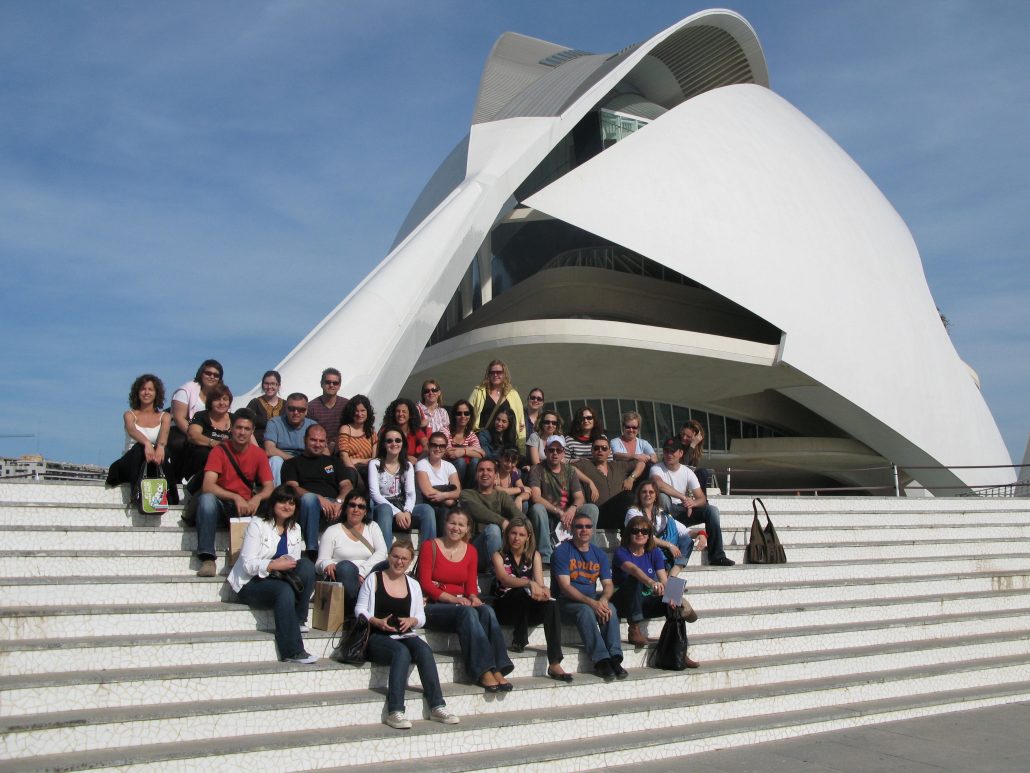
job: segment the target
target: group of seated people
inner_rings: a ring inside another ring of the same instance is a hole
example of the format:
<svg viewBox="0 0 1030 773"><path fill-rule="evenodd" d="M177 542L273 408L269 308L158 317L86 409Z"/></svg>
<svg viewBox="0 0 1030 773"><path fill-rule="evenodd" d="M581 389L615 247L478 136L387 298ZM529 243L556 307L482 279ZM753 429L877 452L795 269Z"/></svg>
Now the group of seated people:
<svg viewBox="0 0 1030 773"><path fill-rule="evenodd" d="M566 435L559 414L544 409L544 391L534 387L525 408L503 362L491 361L482 383L447 410L437 381L423 383L422 400L394 399L377 431L373 407L366 396L340 397L341 374L328 367L321 376L322 394L310 401L301 393L279 396L280 375L271 370L262 378L262 395L234 413L218 361L207 360L192 380L172 394L170 413L163 412L164 384L148 373L134 381L125 417L127 453L111 466L108 483L135 485L151 465L161 469L176 500L179 480L192 493L185 518L198 528L199 577L215 577L215 531L232 516L253 516L228 581L242 603L273 611L279 659L303 665L317 660L303 649L308 609L316 577L343 584L347 620L360 616L370 623L368 659L390 667L386 722L393 728L412 727L404 714L404 688L412 661L418 668L432 719L449 724L459 721L445 707L431 650L414 632L420 627L457 633L466 675L490 693L511 691L509 649L518 652L527 647L529 626L544 625L549 678L568 683L573 677L562 669L561 622L575 624L596 674L607 680L625 678L618 619L628 619L628 641L639 648L648 644L639 624L683 603L679 598L662 599L667 578L682 572L693 549L707 549L710 565L732 566L723 549L719 514L695 473L703 446L703 428L694 421L662 445L661 456L639 434L641 418L632 411L622 416L622 434L609 440L591 408L579 408ZM596 528L621 528L622 538L613 560L592 540ZM416 551L410 539L393 533L419 531L420 547L415 577L408 576ZM480 597L480 573L492 573L489 605ZM499 624L513 625L512 644L507 647Z"/></svg>

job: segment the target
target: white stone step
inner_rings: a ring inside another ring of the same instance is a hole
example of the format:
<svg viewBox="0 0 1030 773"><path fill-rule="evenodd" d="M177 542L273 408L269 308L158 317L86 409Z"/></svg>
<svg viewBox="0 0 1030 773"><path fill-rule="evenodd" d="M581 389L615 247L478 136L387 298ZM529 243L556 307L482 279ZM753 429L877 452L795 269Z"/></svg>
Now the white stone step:
<svg viewBox="0 0 1030 773"><path fill-rule="evenodd" d="M177 506L160 515L143 515L121 503L95 504L65 503L0 503L0 527L25 526L113 527L172 526L179 524L183 507Z"/></svg>
<svg viewBox="0 0 1030 773"><path fill-rule="evenodd" d="M236 595L222 577L208 578L169 575L145 577L76 577L0 578L0 596L5 607L36 607L90 605L102 600L107 605L174 604L211 602L215 600L235 601Z"/></svg>
<svg viewBox="0 0 1030 773"><path fill-rule="evenodd" d="M194 576L201 563L187 550L139 551L38 550L29 552L0 550L0 577L12 578L27 577L50 577L55 575L104 577L108 576L137 577L160 575ZM220 551L215 560L219 571L224 572L224 551Z"/></svg>
<svg viewBox="0 0 1030 773"><path fill-rule="evenodd" d="M74 502L86 504L126 504L128 500L128 486L108 488L102 483L43 481L38 482L3 480L0 484L0 502L23 503L67 503Z"/></svg>
<svg viewBox="0 0 1030 773"><path fill-rule="evenodd" d="M912 701L915 695L929 702L936 692L1011 686L1007 694L1022 693L1028 674L1027 656L1003 657L982 660L901 667L867 677L814 677L801 683L771 685L766 688L731 688L709 693L701 673L646 675L634 672L628 681L608 684L589 676L563 687L540 680L520 683L515 691L500 698L485 698L481 692L466 689L447 694L449 708L464 719L460 725L443 727L420 722L415 732L399 734L378 724L383 699L378 695L328 706L300 707L286 697L264 714L254 700L217 716L219 738L201 734L199 725L212 715L210 710L188 718L172 719L166 711L145 709L113 716L126 735L152 741L148 744L89 752L77 749L64 762L71 767L114 767L130 770L166 770L189 768L191 759L249 770L295 770L336 767L340 761L366 766L371 762L381 766L452 754L459 749L467 753L518 749L528 736L536 744L557 741L589 745L620 740L627 734L642 731L660 744L663 729L682 736L683 726L696 727L708 722L724 722L781 712L826 711L847 702L852 707L870 701ZM76 718L69 716L55 733L68 729L64 743L89 744L90 734L70 727ZM39 737L48 727L20 721L21 731L11 725L6 736ZM60 768L60 756L34 761L46 769ZM303 730L287 730L282 724L307 719ZM409 696L410 713L418 718L416 695ZM153 743L166 730L175 737L170 741ZM541 708L544 703L561 705L557 712ZM647 688L676 686L672 693ZM17 754L18 739L10 738L11 749ZM544 691L560 700L543 701ZM667 756L674 747L668 742L663 750ZM193 731L199 738L189 743ZM594 769L606 766L594 761Z"/></svg>
<svg viewBox="0 0 1030 773"><path fill-rule="evenodd" d="M795 604L807 604L848 600L855 601L880 598L889 599L912 595L919 596L1014 590L1030 590L1030 568L1007 572L897 577L883 576L871 579L801 582L766 583L759 586L729 585L693 585L694 573L692 568L685 576L688 583L688 600L706 609L738 609L780 604L788 597Z"/></svg>
<svg viewBox="0 0 1030 773"><path fill-rule="evenodd" d="M551 743L536 743L518 750L518 764L512 764L512 751L506 750L445 755L417 760L420 773L524 773L528 771L589 771L603 769L612 773L635 773L656 763L663 770L696 770L695 754L844 729L990 707L1025 700L1030 694L1030 683L1017 683L941 691L805 709L705 721L625 732L599 737L562 739ZM376 769L384 773L403 773L411 768L409 761L376 764ZM682 707L665 698L652 703L654 712L678 712ZM887 757L884 769L896 770L905 763L903 759ZM347 773L361 769L357 765L327 768L328 773ZM806 770L810 767L800 760L782 770ZM412 732L432 732L434 728L417 726ZM537 728L530 726L526 730L537 735Z"/></svg>
<svg viewBox="0 0 1030 773"><path fill-rule="evenodd" d="M111 708L148 705L158 700L163 704L204 700L247 699L279 694L322 693L377 685L372 668L364 666L365 677L355 674L355 670L323 659L313 666L300 667L276 662L200 665L190 667L139 669L93 673L71 673L7 678L0 689L0 715L7 716L50 712L58 705L68 708ZM816 652L787 652L776 656L713 661L689 675L692 690L754 685L801 679L843 676L865 670L882 671L886 653L891 666L899 668L995 656L1030 655L1030 638L1018 631L953 640L929 640L878 647L864 647ZM646 685L633 681L610 686L624 698L643 697L626 693L627 685L641 687L643 694L668 694L687 687L668 673L661 681ZM461 668L448 653L437 655L442 683L462 678ZM519 664L515 675L542 673L543 665L535 652L512 659ZM625 648L626 668L639 668L645 664L648 651ZM570 647L566 659L571 670L586 671L591 666L578 660L582 653Z"/></svg>

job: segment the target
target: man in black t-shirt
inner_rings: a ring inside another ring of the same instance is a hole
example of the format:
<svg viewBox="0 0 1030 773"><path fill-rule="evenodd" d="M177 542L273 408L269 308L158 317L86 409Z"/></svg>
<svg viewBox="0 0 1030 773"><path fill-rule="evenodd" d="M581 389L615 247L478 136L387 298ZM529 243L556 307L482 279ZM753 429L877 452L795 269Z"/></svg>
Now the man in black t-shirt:
<svg viewBox="0 0 1030 773"><path fill-rule="evenodd" d="M321 519L327 524L335 523L340 517L343 499L354 487L357 481L355 471L345 466L340 458L326 455L326 431L320 424L309 425L304 436L304 451L301 455L290 458L283 464L281 475L282 482L292 488L299 498L298 520L301 526L308 553L317 553Z"/></svg>

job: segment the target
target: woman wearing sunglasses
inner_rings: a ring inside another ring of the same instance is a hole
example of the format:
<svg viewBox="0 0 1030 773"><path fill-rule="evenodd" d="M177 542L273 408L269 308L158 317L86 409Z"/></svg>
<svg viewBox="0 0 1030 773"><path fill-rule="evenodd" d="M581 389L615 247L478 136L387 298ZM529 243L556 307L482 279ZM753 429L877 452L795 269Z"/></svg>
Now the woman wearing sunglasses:
<svg viewBox="0 0 1030 773"><path fill-rule="evenodd" d="M544 452L548 439L555 434L564 438L562 418L557 412L548 410L541 413L540 417L535 425L535 430L526 443L527 456L531 466L544 462Z"/></svg>
<svg viewBox="0 0 1030 773"><path fill-rule="evenodd" d="M538 387L534 387L530 391L527 398L527 403L525 413L525 424L527 437L536 431L537 424L543 412L544 402L545 398L543 390Z"/></svg>
<svg viewBox="0 0 1030 773"><path fill-rule="evenodd" d="M443 398L442 389L436 380L430 379L423 383L421 390L422 399L417 406L421 415L424 427L430 432L446 432L450 422L450 417L446 409L443 405Z"/></svg>
<svg viewBox="0 0 1030 773"><path fill-rule="evenodd" d="M422 545L436 536L434 510L426 504L416 504L416 490L414 466L408 459L407 444L402 431L397 426L387 425L383 430L376 458L368 463L368 490L374 505L373 518L382 532L385 544L389 547L393 542L393 530L395 526L402 531L409 531L416 523Z"/></svg>
<svg viewBox="0 0 1030 773"><path fill-rule="evenodd" d="M475 468L479 459L484 456L477 434L471 430L475 423L475 410L468 400L458 400L451 409L451 420L448 436L448 445L444 457L455 466L459 479L466 485L471 485L475 478Z"/></svg>
<svg viewBox="0 0 1030 773"><path fill-rule="evenodd" d="M680 600L665 603L662 599L668 577L666 573L664 555L656 545L650 521L641 515L632 518L622 532L621 544L614 554L613 565L613 578L616 588L612 601L620 616L628 620L628 641L636 647L645 647L649 642L640 629L640 622L645 619L664 617L669 607L681 606ZM684 616L693 616L693 611L686 603L682 603ZM699 664L687 658L687 667L696 668Z"/></svg>
<svg viewBox="0 0 1030 773"><path fill-rule="evenodd" d="M364 494L351 490L345 497L342 510L343 516L340 521L327 528L320 539L316 569L323 574L324 580L342 583L344 590L344 605L345 619L352 619L358 593L363 582L377 564L386 560L387 552L385 541L380 527L375 522L365 523L369 513L368 501Z"/></svg>
<svg viewBox="0 0 1030 773"><path fill-rule="evenodd" d="M508 369L502 360L494 360L489 363L482 383L475 387L468 400L473 406L475 415L472 428L475 432L492 427L495 414L505 408L509 409L516 419L515 434L520 454L524 452L526 440L525 410L519 392L513 387Z"/></svg>

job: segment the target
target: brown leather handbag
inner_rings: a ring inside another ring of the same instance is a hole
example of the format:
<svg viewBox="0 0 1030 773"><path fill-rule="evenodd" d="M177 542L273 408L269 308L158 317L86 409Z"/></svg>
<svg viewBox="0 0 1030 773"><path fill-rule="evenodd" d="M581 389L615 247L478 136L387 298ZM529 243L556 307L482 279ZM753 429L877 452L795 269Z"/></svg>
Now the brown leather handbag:
<svg viewBox="0 0 1030 773"><path fill-rule="evenodd" d="M754 498L752 503L754 514L749 540L747 545L746 554L747 563L754 564L781 564L787 562L785 552L764 503L760 498ZM758 513L758 505L761 505L766 517L767 523L766 528L762 528Z"/></svg>

